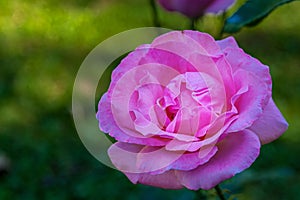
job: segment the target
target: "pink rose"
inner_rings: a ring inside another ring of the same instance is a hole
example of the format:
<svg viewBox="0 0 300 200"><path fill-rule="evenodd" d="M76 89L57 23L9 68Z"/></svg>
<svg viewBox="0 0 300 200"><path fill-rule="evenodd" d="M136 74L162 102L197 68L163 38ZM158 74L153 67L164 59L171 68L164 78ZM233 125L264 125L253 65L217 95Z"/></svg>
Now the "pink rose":
<svg viewBox="0 0 300 200"><path fill-rule="evenodd" d="M121 171L134 183L140 183L170 189L176 189L185 187L192 190L209 189L223 181L248 168L258 157L261 145L268 143L276 139L287 129L288 125L271 98L272 83L268 67L249 55L239 48L234 38L230 37L220 41L215 41L210 35L195 31L173 31L157 38L150 44L141 46L128 55L113 72L110 86L107 93L103 95L99 103L97 117L101 130L118 140L108 150L109 157L117 169Z"/></svg>
<svg viewBox="0 0 300 200"><path fill-rule="evenodd" d="M197 18L201 16L205 13L218 13L223 11L229 8L235 1L236 0L158 0L158 1L166 10L179 12L191 18Z"/></svg>

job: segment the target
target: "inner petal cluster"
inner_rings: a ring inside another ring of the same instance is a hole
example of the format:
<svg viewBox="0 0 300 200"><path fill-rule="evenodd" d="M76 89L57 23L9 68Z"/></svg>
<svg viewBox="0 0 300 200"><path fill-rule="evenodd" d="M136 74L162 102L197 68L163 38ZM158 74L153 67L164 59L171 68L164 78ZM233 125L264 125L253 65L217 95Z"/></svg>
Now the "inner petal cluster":
<svg viewBox="0 0 300 200"><path fill-rule="evenodd" d="M147 126L147 130L153 132L146 133L149 134L154 135L160 131L170 133L182 134L200 138L204 136L208 128L208 126L217 116L211 103L211 98L207 84L199 72L189 72L177 76L170 80L169 84L165 86L154 84L145 85L138 88L134 92L131 97L130 106L130 115L135 124L139 126ZM149 127L153 127L150 130Z"/></svg>

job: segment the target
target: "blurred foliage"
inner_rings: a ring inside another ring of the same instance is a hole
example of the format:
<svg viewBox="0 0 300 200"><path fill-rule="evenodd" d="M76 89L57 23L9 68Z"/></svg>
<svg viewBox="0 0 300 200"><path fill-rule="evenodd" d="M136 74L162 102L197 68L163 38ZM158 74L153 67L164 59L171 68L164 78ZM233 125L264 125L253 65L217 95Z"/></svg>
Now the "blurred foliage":
<svg viewBox="0 0 300 200"><path fill-rule="evenodd" d="M128 29L152 25L151 12L147 1L133 0L68 0L64 1L52 0L45 1L29 0L2 0L0 4L0 144L0 150L11 162L7 173L0 173L0 200L17 199L131 199L166 199L187 200L195 197L193 192L186 190L171 191L140 185L132 185L124 175L99 163L85 149L76 133L71 114L71 93L77 70L86 56L98 43L115 34ZM300 2L283 6L276 10L256 28L247 28L235 35L241 46L248 52L270 66L274 88L274 99L290 124L289 130L277 141L262 148L261 155L251 168L222 184L222 187L229 190L227 195L232 194L232 199L300 199L300 163L298 159L300 152L300 109L299 105L300 99L300 34L299 14ZM163 27L172 28L181 27L182 29L189 26L188 20L175 13L167 13L158 8ZM198 28L213 33L217 31L216 17L208 16L198 24Z"/></svg>

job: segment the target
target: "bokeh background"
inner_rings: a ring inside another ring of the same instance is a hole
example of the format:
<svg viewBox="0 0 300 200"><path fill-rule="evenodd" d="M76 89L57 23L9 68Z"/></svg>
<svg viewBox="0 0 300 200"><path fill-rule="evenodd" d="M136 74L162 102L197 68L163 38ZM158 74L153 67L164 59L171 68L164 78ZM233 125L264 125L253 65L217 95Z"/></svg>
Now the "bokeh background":
<svg viewBox="0 0 300 200"><path fill-rule="evenodd" d="M71 110L72 87L77 71L87 54L103 40L122 31L139 27L152 26L152 18L148 0L49 0L45 1L31 0L1 0L0 5L0 200L21 199L127 199L142 199L187 200L195 198L195 193L184 189L175 191L131 184L124 175L103 165L92 157L81 143L74 127ZM220 185L231 199L279 199L300 200L300 46L300 2L294 2L283 6L276 10L256 27L246 28L234 35L243 49L269 66L273 80L273 97L290 125L289 130L278 140L263 147L260 156L251 168ZM179 14L165 12L160 7L159 12L163 27L178 29L188 28L190 22ZM215 34L219 28L218 17L209 16L197 24L199 29ZM207 193L209 199L215 199L213 190Z"/></svg>

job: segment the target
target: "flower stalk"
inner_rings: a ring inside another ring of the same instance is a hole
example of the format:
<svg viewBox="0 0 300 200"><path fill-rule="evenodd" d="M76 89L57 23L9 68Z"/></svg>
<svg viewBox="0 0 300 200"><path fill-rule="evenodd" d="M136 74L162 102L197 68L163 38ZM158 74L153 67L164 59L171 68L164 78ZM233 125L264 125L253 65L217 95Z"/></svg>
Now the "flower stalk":
<svg viewBox="0 0 300 200"><path fill-rule="evenodd" d="M150 4L152 11L153 23L155 27L161 27L160 22L158 17L158 13L157 6L155 0L150 0Z"/></svg>
<svg viewBox="0 0 300 200"><path fill-rule="evenodd" d="M204 193L204 191L200 189L201 190L196 191L196 198L194 199L199 200L206 200L207 198L207 197Z"/></svg>
<svg viewBox="0 0 300 200"><path fill-rule="evenodd" d="M220 24L221 24L219 32L216 38L218 39L222 39L222 37L224 33L224 29L225 23L227 16L227 14L225 10L224 10L220 18Z"/></svg>
<svg viewBox="0 0 300 200"><path fill-rule="evenodd" d="M197 18L191 18L190 30L196 30L196 28Z"/></svg>
<svg viewBox="0 0 300 200"><path fill-rule="evenodd" d="M215 185L215 189L217 194L220 199L221 200L226 200L226 199L222 191L222 190L218 184L216 187Z"/></svg>

